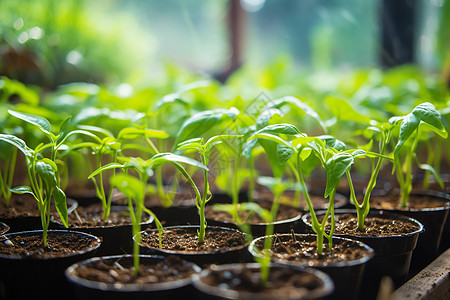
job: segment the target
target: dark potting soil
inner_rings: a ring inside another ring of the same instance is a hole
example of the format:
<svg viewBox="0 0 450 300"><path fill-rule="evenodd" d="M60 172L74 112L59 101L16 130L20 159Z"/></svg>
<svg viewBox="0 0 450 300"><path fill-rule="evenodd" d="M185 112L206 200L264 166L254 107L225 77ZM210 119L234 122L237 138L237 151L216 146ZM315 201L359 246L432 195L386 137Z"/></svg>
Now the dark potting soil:
<svg viewBox="0 0 450 300"><path fill-rule="evenodd" d="M310 266L320 266L358 260L364 257L371 255L371 252L367 249L355 242L344 240L334 240L331 251L325 238L323 252L319 255L317 252L317 241L311 241L303 240L297 236L276 235L272 242L272 245L270 249L270 255L272 259L296 262L303 265L306 263ZM264 249L264 238L256 242L255 246L259 249Z"/></svg>
<svg viewBox="0 0 450 300"><path fill-rule="evenodd" d="M162 248L166 250L189 252L197 252L218 251L228 249L233 249L241 247L247 243L242 232L227 230L206 230L205 238L203 243L198 243L197 227L193 228L182 228L165 228L162 235ZM145 234L142 234L142 245L154 248L159 248L159 240L158 231L151 231L150 229L146 229Z"/></svg>
<svg viewBox="0 0 450 300"><path fill-rule="evenodd" d="M211 272L211 276L208 276L201 279L203 283L212 286L220 286L224 288L238 291L256 293L266 296L275 296L281 299L286 298L295 298L302 299L306 296L308 292L319 288L323 285L323 281L313 274L305 272L299 272L298 270L286 268L271 268L268 281L268 285L264 288L260 283L261 274L258 269L238 268L240 269L218 270Z"/></svg>
<svg viewBox="0 0 450 300"><path fill-rule="evenodd" d="M418 225L408 220L394 219L385 218L374 216L367 216L364 223L364 231L357 231L357 218L356 214L340 214L336 215L337 219L335 225L335 230L334 234L340 234L362 236L388 236L408 234L416 231L420 229ZM331 225L329 224L324 228L329 232ZM318 216L319 222L323 217Z"/></svg>
<svg viewBox="0 0 450 300"><path fill-rule="evenodd" d="M1 234L7 231L8 229L9 231L9 227L5 224L1 222L0 223L0 234Z"/></svg>
<svg viewBox="0 0 450 300"><path fill-rule="evenodd" d="M441 200L437 198L424 195L410 195L405 209L401 207L400 196L395 194L391 194L383 197L371 197L371 207L378 209L388 209L392 210L394 209L398 210L421 209L437 208L445 206L445 201Z"/></svg>
<svg viewBox="0 0 450 300"><path fill-rule="evenodd" d="M233 222L232 215L226 212L217 211L211 206L206 206L205 211L205 216L209 219L213 219L217 221L226 222ZM285 205L280 205L275 220L278 221L287 220L301 215L301 212L293 207ZM262 224L266 223L259 215L253 212L247 211L238 211L239 216L243 222L251 224ZM268 210L270 210L272 203L267 201L265 202L257 202L260 206Z"/></svg>
<svg viewBox="0 0 450 300"><path fill-rule="evenodd" d="M66 256L67 254L76 253L86 250L96 245L99 243L91 238L70 233L66 234L60 234L52 231L48 231L48 247L44 248L42 244L42 234L41 232L31 235L27 235L23 236L19 235L13 235L7 239L0 238L0 253L9 255L31 257L29 258L37 257L41 258Z"/></svg>
<svg viewBox="0 0 450 300"><path fill-rule="evenodd" d="M187 262L176 256L167 256L164 260L147 262L141 258L137 276L133 276L134 269L132 259L124 260L102 259L94 261L87 265L81 265L74 269L74 276L88 280L110 284L148 284L168 282L179 280L187 278L196 273L192 263Z"/></svg>
<svg viewBox="0 0 450 300"><path fill-rule="evenodd" d="M128 207L124 207L124 209L116 210L112 209L107 219L103 221L103 208L100 203L96 203L88 206L78 206L73 212L68 215L69 221L69 228L73 228L82 227L86 228L89 227L116 226L121 225L127 225L131 224L131 219L128 211ZM143 222L148 220L149 216L145 214L142 219Z"/></svg>
<svg viewBox="0 0 450 300"><path fill-rule="evenodd" d="M39 216L39 212L37 203L33 196L26 194L18 195L20 194L13 194L10 201L8 207L4 201L0 201L0 218L5 219L20 217L24 217Z"/></svg>

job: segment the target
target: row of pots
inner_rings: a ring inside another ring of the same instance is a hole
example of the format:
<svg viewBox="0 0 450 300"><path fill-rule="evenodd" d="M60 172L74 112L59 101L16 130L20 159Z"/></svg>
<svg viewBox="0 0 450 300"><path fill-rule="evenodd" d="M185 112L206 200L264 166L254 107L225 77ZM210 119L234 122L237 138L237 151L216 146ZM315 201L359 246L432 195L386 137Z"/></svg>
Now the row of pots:
<svg viewBox="0 0 450 300"><path fill-rule="evenodd" d="M400 283L404 280L408 273L409 263L411 260L411 255L416 243L418 234L422 230L417 230L419 231L409 235L406 243L400 244L400 238L396 237L390 238L396 243L393 251L395 255L394 258L389 258L387 253L392 253L392 249L384 253L386 246L377 246L373 241L380 239L368 239L362 241L375 249L375 257L371 264L368 265L366 269L369 270L366 274L379 274L376 276L389 275L397 279L397 283ZM110 245L101 249L97 249L99 255L117 254L118 250L127 253L131 248L131 242L129 237L131 236L131 228L127 232L122 235L128 239L128 243L117 246ZM329 266L328 269L329 275L336 281L336 289L333 295L341 297L344 294L339 294L348 291L338 280L344 278L350 278L345 275L333 275L332 268L340 269L344 269L340 266ZM197 262L198 264L203 266L212 263L216 263L213 258L206 259L207 255L203 253L200 255L188 255L184 257L191 261ZM291 221L287 228L279 227L275 229L275 232L285 232L291 228L298 230L301 223L298 217ZM243 255L241 255L247 251L244 251L240 254L235 254L234 258L224 259L218 263L226 263L238 261L243 262L249 261L249 259ZM110 238L104 232L98 234L102 236L104 244L111 241L118 242L120 234L114 232ZM400 267L398 270L394 270L392 263L401 261L404 262L404 267ZM344 297L355 298L358 290L353 287L350 294L348 293ZM193 208L186 207L182 208L171 208L169 214L173 216L173 211L179 209L185 212ZM152 254L159 253L164 255L175 254L170 252L162 253L157 249L153 249L148 252ZM386 271L371 270L378 267L386 268L390 271L387 273L382 273ZM360 270L356 272L353 270L350 274L361 274L364 267L359 266ZM255 255L257 255L253 243L250 247L250 252ZM377 282L378 279L365 280L364 278L363 282ZM151 219L142 225L145 226L149 226ZM15 267L8 267L4 270L15 270ZM444 214L444 222L448 211L448 206ZM345 281L352 282L354 284L357 280L350 279ZM178 217L175 217L179 223L184 221ZM188 213L190 214L182 214L185 216L191 216L196 214ZM227 258L223 253L218 257ZM278 226L284 226L283 222L279 222ZM160 213L167 211L167 209L161 209ZM435 233L430 234L434 236L440 235ZM365 292L368 291L364 285L363 287ZM427 231L425 232L431 232L426 225ZM304 215L303 220L307 219L306 215ZM41 266L40 270L47 269ZM108 251L113 252L115 253L108 253ZM90 229L86 229L86 231L90 231ZM434 217L430 219L437 219Z"/></svg>

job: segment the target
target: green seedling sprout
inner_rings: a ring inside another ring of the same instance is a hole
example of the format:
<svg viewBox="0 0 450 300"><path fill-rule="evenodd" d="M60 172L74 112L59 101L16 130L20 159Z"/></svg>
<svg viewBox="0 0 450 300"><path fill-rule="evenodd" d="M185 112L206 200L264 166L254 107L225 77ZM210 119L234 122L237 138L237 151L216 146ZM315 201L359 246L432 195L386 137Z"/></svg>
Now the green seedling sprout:
<svg viewBox="0 0 450 300"><path fill-rule="evenodd" d="M17 148L12 146L8 143L0 142L0 164L2 160L3 162L0 172L0 197L4 197L6 206L9 206L12 194L10 190L12 187L15 170L17 158Z"/></svg>
<svg viewBox="0 0 450 300"><path fill-rule="evenodd" d="M116 187L126 195L130 213L135 240L133 248L134 260L134 274L137 275L139 264L139 258L140 226L143 210L155 218L155 222L159 232L159 247L162 248L162 237L163 228L155 214L144 206L144 201L148 178L154 174L153 170L161 166L166 163L170 163L176 167L186 178L191 184L194 189L197 198L201 198L197 187L181 163L190 165L207 170L206 166L195 160L182 156L169 153L160 153L147 160L143 160L135 157L122 157L118 158L124 163L114 162L101 167L89 175L89 179L104 171L112 169L119 169L123 170L125 174L119 174L111 179L111 184ZM139 179L128 175L130 169L138 173Z"/></svg>
<svg viewBox="0 0 450 300"><path fill-rule="evenodd" d="M221 135L217 136L211 137L208 141L204 143L203 138L196 138L188 140L179 144L177 150L181 151L198 152L200 155L202 164L208 167L211 151L211 149L216 145L222 142L227 139L237 138L242 137L235 135ZM199 211L200 221L200 228L198 234L198 242L203 243L205 237L206 229L205 207L207 202L210 200L211 196L210 189L209 190L208 169L203 169L203 176L204 184L203 193L201 198L196 197L196 205Z"/></svg>
<svg viewBox="0 0 450 300"><path fill-rule="evenodd" d="M415 107L408 115L401 117L394 117L389 120L394 124L400 124L400 128L398 140L394 150L394 162L393 173L396 172L397 179L400 186L400 199L401 207L406 208L412 188L412 165L415 160L419 167L430 172L440 180L439 176L434 168L429 164L421 164L416 155L416 151L422 134L424 130L433 131L446 140L448 134L441 120L440 114L431 103L425 102ZM406 148L403 157L401 155L401 148Z"/></svg>

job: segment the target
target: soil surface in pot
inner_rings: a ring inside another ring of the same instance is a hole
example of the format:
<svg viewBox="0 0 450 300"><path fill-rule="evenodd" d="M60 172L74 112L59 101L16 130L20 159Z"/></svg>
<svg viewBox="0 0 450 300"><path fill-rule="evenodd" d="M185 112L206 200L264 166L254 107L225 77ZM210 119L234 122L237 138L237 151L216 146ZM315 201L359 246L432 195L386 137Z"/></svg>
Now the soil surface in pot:
<svg viewBox="0 0 450 300"><path fill-rule="evenodd" d="M176 281L187 278L196 273L193 264L181 259L177 256L169 256L160 261L147 262L141 259L137 276L133 276L134 269L132 260L123 261L119 258L116 260L109 259L105 260L102 259L93 261L88 265L81 265L74 269L74 276L92 281L110 284L149 284Z"/></svg>
<svg viewBox="0 0 450 300"><path fill-rule="evenodd" d="M205 211L205 217L209 219L213 219L217 221L226 222L233 222L232 215L226 212L219 211L215 210L213 206L206 206ZM302 214L296 208L286 205L280 205L277 214L275 221L278 221L287 220L298 216ZM240 218L246 223L253 224L265 224L266 222L257 214L253 212L240 210L238 213ZM261 207L270 210L273 202L257 202Z"/></svg>
<svg viewBox="0 0 450 300"><path fill-rule="evenodd" d="M260 274L259 269L240 268L238 269L216 270L212 272L210 276L205 277L201 279L203 283L212 286L222 286L227 289L245 292L258 293L265 296L277 296L281 299L286 297L302 299L306 296L308 292L319 288L323 285L323 281L315 275L307 272L299 272L298 270L286 268L271 268L268 281L268 285L264 288L260 283Z"/></svg>
<svg viewBox="0 0 450 300"><path fill-rule="evenodd" d="M445 206L445 201L439 199L435 197L423 195L410 195L407 204L406 208L401 208L400 195L391 194L383 197L372 197L370 201L371 201L371 207L378 209L395 209L399 210L420 209L424 209L437 208Z"/></svg>
<svg viewBox="0 0 450 300"><path fill-rule="evenodd" d="M205 238L203 243L198 243L197 228L187 228L182 227L178 228L165 228L162 235L162 248L166 250L189 252L201 252L218 251L228 249L233 249L241 247L246 244L244 236L241 232L224 230L206 230ZM142 234L142 238L141 245L154 248L159 248L159 240L158 231L146 229L145 232L147 234Z"/></svg>
<svg viewBox="0 0 450 300"><path fill-rule="evenodd" d="M122 210L116 210L112 209L107 219L105 220L102 219L103 213L103 208L100 203L96 203L88 206L78 206L73 212L68 215L69 219L69 228L78 228L97 227L108 226L131 225L131 219L128 211L128 207L126 207ZM142 221L145 222L150 217L144 213Z"/></svg>
<svg viewBox="0 0 450 300"><path fill-rule="evenodd" d="M416 231L420 229L418 225L408 220L394 219L384 218L376 216L366 216L365 222L364 231L357 231L357 218L356 214L336 214L337 219L335 225L335 230L334 234L340 234L371 237L369 236L388 236L408 234ZM328 232L332 225L327 224L325 228ZM319 221L323 220L323 216L318 216Z"/></svg>
<svg viewBox="0 0 450 300"><path fill-rule="evenodd" d="M371 252L367 249L354 242L345 240L334 240L331 251L327 242L325 240L322 255L317 254L317 245L316 241L301 240L301 238L294 236L285 236L276 235L272 243L270 251L270 256L274 259L283 260L302 263L306 262L311 266L319 266L335 264L337 263L358 260L364 257L370 256ZM264 239L260 239L255 244L258 249L264 249Z"/></svg>
<svg viewBox="0 0 450 300"><path fill-rule="evenodd" d="M9 227L4 223L0 222L0 234L1 234L9 230Z"/></svg>
<svg viewBox="0 0 450 300"><path fill-rule="evenodd" d="M38 232L34 234L26 235L12 235L6 239L0 238L0 253L3 254L19 256L24 256L34 258L58 257L73 253L78 253L81 251L90 249L98 243L91 238L72 233L62 234L51 231L48 231L48 247L44 248L42 244L42 232Z"/></svg>

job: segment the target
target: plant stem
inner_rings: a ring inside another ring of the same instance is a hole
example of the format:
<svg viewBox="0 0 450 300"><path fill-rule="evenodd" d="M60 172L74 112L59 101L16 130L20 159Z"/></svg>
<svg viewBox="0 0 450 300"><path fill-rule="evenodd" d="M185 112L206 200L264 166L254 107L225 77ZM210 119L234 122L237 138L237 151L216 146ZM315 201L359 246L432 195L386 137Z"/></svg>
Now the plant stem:
<svg viewBox="0 0 450 300"><path fill-rule="evenodd" d="M200 228L198 234L198 243L202 243L204 242L206 227L206 219L204 214L205 206L207 201L207 197L209 188L208 175L207 170L203 170L204 180L204 187L200 205L199 209L200 219ZM201 157L202 163L206 166L208 162L207 161L205 153L201 153Z"/></svg>
<svg viewBox="0 0 450 300"><path fill-rule="evenodd" d="M250 155L249 164L250 178L249 183L248 200L249 202L253 202L254 199L253 199L255 187L255 174L254 157Z"/></svg>

